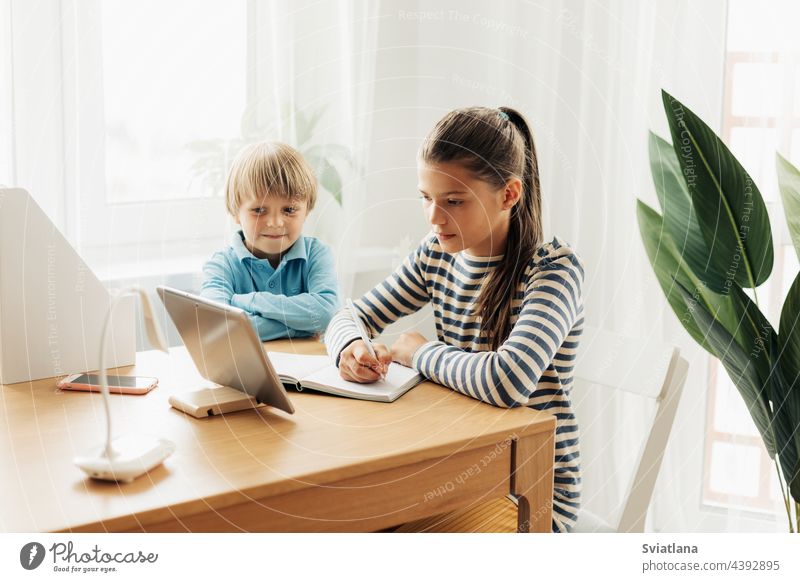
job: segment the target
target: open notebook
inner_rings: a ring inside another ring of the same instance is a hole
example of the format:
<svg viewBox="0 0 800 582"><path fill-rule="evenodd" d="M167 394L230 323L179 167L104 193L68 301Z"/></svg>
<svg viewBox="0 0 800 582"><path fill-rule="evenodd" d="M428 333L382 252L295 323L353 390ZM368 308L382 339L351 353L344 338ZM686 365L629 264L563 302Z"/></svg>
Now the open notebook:
<svg viewBox="0 0 800 582"><path fill-rule="evenodd" d="M268 358L283 383L298 390L309 389L352 398L384 402L392 402L422 381L422 377L414 370L396 363L391 364L385 379L371 384L363 384L346 381L340 377L339 371L327 355L318 356L293 354L277 352L267 352Z"/></svg>

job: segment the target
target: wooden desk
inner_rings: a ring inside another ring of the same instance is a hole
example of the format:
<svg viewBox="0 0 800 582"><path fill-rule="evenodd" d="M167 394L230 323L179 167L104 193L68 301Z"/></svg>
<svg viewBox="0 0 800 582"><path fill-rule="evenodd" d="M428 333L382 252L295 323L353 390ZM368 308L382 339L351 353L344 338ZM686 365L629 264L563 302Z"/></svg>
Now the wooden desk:
<svg viewBox="0 0 800 582"><path fill-rule="evenodd" d="M145 431L175 441L178 450L161 466L128 485L89 480L72 462L73 457L103 443L104 419L101 395L57 390L54 379L0 387L0 532L69 531L77 532L130 531L372 531L513 493L520 495L519 531L550 531L555 417L526 408L508 410L493 407L426 381L390 405L317 394L289 392L297 411L293 416L271 408L197 420L169 407L169 394L209 385L198 374L183 346L166 353L139 352L136 365L119 371L160 377L160 386L146 396L112 395L115 435ZM315 340L270 342L269 350L313 354L324 353L324 346Z"/></svg>

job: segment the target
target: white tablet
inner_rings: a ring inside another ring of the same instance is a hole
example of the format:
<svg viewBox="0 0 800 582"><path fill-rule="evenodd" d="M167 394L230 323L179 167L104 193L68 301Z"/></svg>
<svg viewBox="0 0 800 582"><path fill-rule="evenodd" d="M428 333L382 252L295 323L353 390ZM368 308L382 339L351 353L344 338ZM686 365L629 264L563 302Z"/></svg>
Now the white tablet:
<svg viewBox="0 0 800 582"><path fill-rule="evenodd" d="M223 386L234 388L251 397L258 403L272 406L293 414L294 408L282 383L266 356L261 342L245 311L228 305L222 304L182 291L159 285L157 291L200 373L205 379Z"/></svg>

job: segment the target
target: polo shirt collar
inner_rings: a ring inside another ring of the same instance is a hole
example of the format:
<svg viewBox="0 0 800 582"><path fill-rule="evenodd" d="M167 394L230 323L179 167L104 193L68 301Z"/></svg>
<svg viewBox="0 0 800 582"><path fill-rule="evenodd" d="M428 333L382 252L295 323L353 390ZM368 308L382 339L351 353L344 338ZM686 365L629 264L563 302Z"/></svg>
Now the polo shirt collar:
<svg viewBox="0 0 800 582"><path fill-rule="evenodd" d="M247 258L258 261L267 259L260 259L251 253L244 243L244 236L242 230L235 232L232 238L232 247L238 259L243 262ZM281 263L296 259L307 260L306 246L302 234L282 258Z"/></svg>

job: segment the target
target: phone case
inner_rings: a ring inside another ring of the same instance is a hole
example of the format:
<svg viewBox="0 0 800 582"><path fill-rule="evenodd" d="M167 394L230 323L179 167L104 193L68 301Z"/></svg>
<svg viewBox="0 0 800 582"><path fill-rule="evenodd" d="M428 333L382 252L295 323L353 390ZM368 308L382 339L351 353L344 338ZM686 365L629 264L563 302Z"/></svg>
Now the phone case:
<svg viewBox="0 0 800 582"><path fill-rule="evenodd" d="M143 395L148 393L157 386L158 380L154 378L152 383L145 387L125 387L109 385L109 393L116 394ZM101 387L98 385L67 382L65 377L56 385L63 390L68 390L94 392L101 392Z"/></svg>

